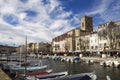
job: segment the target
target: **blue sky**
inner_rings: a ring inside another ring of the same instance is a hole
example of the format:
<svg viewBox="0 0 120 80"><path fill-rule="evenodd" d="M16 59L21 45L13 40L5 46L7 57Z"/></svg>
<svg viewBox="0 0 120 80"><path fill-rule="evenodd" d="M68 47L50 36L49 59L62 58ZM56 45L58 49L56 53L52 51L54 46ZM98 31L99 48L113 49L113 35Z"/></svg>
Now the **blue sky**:
<svg viewBox="0 0 120 80"><path fill-rule="evenodd" d="M80 18L85 15L94 17L93 18L94 23L94 27L95 29L97 25L105 23L111 20L113 21L117 21L120 20L120 15L119 17L120 11L120 0L0 0L0 35L1 39L0 40L0 44L6 44L10 45L17 44L15 45L24 44L26 34L28 37L28 42L38 42L42 41L47 42L51 42L52 38L70 30L75 28L80 27Z"/></svg>

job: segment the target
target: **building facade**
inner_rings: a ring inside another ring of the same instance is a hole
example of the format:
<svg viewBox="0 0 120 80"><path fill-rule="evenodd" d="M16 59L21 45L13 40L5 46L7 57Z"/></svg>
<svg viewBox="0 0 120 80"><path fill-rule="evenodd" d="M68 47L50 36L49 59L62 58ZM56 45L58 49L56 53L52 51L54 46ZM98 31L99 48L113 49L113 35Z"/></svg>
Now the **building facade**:
<svg viewBox="0 0 120 80"><path fill-rule="evenodd" d="M48 54L51 53L51 44L42 42L38 42L36 43L30 43L26 45L28 46L24 45L20 45L17 49L17 53L22 53L25 54L23 53L34 54L42 54L40 53L44 54ZM27 49L26 50L26 48L27 48ZM27 51L27 52L26 53L26 51Z"/></svg>
<svg viewBox="0 0 120 80"><path fill-rule="evenodd" d="M68 53L76 52L80 52L82 50L82 46L80 50L80 45L79 47L80 43L80 39L84 39L82 40L87 42L84 43L83 41L84 45L84 50L87 50L88 52L89 47L88 49L89 45L89 40L88 42L89 35L87 34L91 34L89 33L93 32L93 24L92 17L87 16L83 16L85 17L82 17L80 21L81 21L81 27L79 28L74 29L67 32L61 35L54 38L53 37L52 43L53 53L63 53L70 52Z"/></svg>
<svg viewBox="0 0 120 80"><path fill-rule="evenodd" d="M90 41L89 39L90 42L89 49L91 53L95 52L93 53L99 53L99 47L98 36L97 32L94 32L90 34Z"/></svg>
<svg viewBox="0 0 120 80"><path fill-rule="evenodd" d="M71 30L61 35L54 38L53 37L52 43L52 47L53 53L65 53L75 51L75 36L80 35L78 34L79 32L78 33L79 29L77 28L72 30Z"/></svg>
<svg viewBox="0 0 120 80"><path fill-rule="evenodd" d="M52 44L52 49L53 53L58 53L62 52L63 53L70 52L68 53L73 52L79 52L79 53L83 52L96 53L101 54L99 53L112 52L110 51L114 52L117 51L115 52L120 52L120 30L119 32L120 28L120 21L114 22L111 21L103 24L98 25L97 30L98 31L93 31L93 22L92 17L86 16L85 16L80 19L80 25L81 25L80 28L77 28L69 31L65 33L54 38L53 37Z"/></svg>
<svg viewBox="0 0 120 80"><path fill-rule="evenodd" d="M9 54L17 52L16 51L16 47L4 45L0 45L0 54Z"/></svg>
<svg viewBox="0 0 120 80"><path fill-rule="evenodd" d="M109 52L119 52L120 50L120 30L119 32L120 28L120 21L114 22L111 21L104 24L100 24L98 27L98 31L99 41L99 49L102 53L102 51Z"/></svg>

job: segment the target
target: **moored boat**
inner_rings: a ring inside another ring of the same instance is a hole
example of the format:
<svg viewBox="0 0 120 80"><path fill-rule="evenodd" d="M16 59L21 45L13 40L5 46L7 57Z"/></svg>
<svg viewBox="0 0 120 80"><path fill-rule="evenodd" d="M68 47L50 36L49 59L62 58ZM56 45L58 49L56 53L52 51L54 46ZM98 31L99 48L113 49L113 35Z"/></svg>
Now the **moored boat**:
<svg viewBox="0 0 120 80"><path fill-rule="evenodd" d="M45 66L27 66L26 69L27 71L31 71L43 69L47 68L47 65L43 65ZM15 66L10 69L14 70L25 70L25 66Z"/></svg>
<svg viewBox="0 0 120 80"><path fill-rule="evenodd" d="M120 63L117 61L110 60L106 60L101 62L100 61L100 65L106 67L112 67L110 66L115 67L119 67Z"/></svg>
<svg viewBox="0 0 120 80"><path fill-rule="evenodd" d="M54 73L43 75L31 76L25 78L25 80L35 80L33 79L38 80L52 80L53 78L62 77L68 75L68 72L66 71L62 72Z"/></svg>
<svg viewBox="0 0 120 80"><path fill-rule="evenodd" d="M28 73L27 76L31 76L44 75L48 74L53 71L52 70L52 69L43 71L32 72Z"/></svg>
<svg viewBox="0 0 120 80"><path fill-rule="evenodd" d="M97 76L93 73L82 73L80 74L70 75L62 77L60 77L52 79L53 80L96 80L97 78Z"/></svg>
<svg viewBox="0 0 120 80"><path fill-rule="evenodd" d="M35 76L39 79L45 79L50 78L48 79L53 78L60 77L68 75L68 72L66 71L63 72L53 73L45 75L43 75Z"/></svg>
<svg viewBox="0 0 120 80"><path fill-rule="evenodd" d="M25 76L25 66L18 66L20 65L13 67L10 69L10 73L13 73L17 75L18 76ZM43 66L27 66L26 69L27 73L32 72L39 70L39 71L47 68L47 66L45 65Z"/></svg>

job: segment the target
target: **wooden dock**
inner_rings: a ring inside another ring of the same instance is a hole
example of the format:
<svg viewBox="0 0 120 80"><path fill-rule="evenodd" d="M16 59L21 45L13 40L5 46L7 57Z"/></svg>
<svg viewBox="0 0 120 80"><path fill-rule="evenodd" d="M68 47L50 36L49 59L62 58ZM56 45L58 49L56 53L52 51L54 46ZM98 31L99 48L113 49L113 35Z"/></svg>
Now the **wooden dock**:
<svg viewBox="0 0 120 80"><path fill-rule="evenodd" d="M0 69L0 80L12 80L4 71Z"/></svg>

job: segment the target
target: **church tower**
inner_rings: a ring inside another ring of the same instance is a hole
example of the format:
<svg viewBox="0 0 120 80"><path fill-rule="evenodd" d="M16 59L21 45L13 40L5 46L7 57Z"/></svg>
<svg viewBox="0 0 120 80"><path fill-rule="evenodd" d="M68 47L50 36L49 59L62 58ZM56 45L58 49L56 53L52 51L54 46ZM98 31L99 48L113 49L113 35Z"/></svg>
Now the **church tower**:
<svg viewBox="0 0 120 80"><path fill-rule="evenodd" d="M83 16L85 17L82 17L80 21L81 21L81 30L87 31L91 31L89 32L93 31L93 22L92 17L88 16Z"/></svg>

